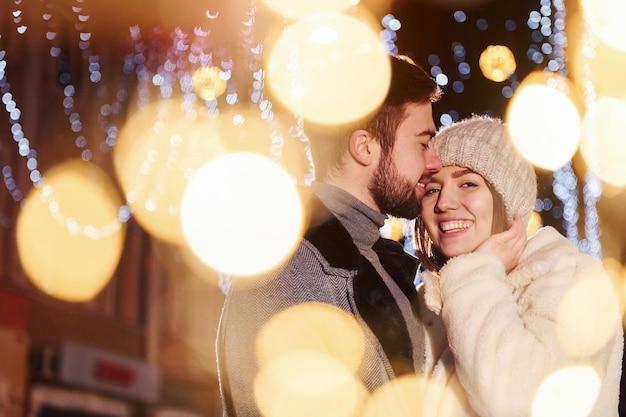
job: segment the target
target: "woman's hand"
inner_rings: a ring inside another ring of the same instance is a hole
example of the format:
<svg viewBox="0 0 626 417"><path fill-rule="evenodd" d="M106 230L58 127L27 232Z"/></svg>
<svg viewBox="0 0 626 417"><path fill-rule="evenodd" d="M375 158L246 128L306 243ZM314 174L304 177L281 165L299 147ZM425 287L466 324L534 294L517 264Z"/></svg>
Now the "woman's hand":
<svg viewBox="0 0 626 417"><path fill-rule="evenodd" d="M490 253L498 257L504 265L507 273L514 269L517 264L526 245L527 239L526 230L519 214L516 214L511 222L508 230L491 236L478 247L475 252Z"/></svg>

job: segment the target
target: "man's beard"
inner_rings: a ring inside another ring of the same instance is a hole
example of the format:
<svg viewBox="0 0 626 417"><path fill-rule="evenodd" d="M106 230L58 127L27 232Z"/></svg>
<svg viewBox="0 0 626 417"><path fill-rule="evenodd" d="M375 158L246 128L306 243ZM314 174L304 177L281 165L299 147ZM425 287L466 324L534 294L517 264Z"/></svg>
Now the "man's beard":
<svg viewBox="0 0 626 417"><path fill-rule="evenodd" d="M381 161L368 187L373 197L381 212L400 218L413 219L419 215L421 210L421 203L418 199L415 192L416 184L412 184L408 179L400 175L393 164L390 156L385 156Z"/></svg>

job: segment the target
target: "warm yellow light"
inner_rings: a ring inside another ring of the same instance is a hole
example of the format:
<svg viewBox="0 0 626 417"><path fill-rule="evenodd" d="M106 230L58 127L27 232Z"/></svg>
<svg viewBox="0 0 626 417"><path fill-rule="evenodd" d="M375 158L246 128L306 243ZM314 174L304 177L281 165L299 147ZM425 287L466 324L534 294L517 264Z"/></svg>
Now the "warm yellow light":
<svg viewBox="0 0 626 417"><path fill-rule="evenodd" d="M622 326L626 328L626 314L625 316L626 308L626 267L623 266L620 261L612 257L606 257L602 259L602 264L610 278L619 307L620 313L622 317ZM619 246L618 242L615 246Z"/></svg>
<svg viewBox="0 0 626 417"><path fill-rule="evenodd" d="M249 275L261 272L276 266L292 251L301 233L303 215L299 196L292 180L283 169L269 159L253 153L239 152L218 157L198 170L184 191L181 209L181 225L187 243L200 259L216 270L237 275Z"/></svg>
<svg viewBox="0 0 626 417"><path fill-rule="evenodd" d="M359 0L319 0L315 1L305 0L262 0L264 3L277 13L284 17L298 19L312 14L326 12L335 12L340 13L359 3Z"/></svg>
<svg viewBox="0 0 626 417"><path fill-rule="evenodd" d="M543 225L543 222L541 217L539 213L535 211L531 212L531 217L526 229L527 233L527 236L530 237L536 233Z"/></svg>
<svg viewBox="0 0 626 417"><path fill-rule="evenodd" d="M267 86L281 102L294 112L312 121L330 125L353 121L371 112L378 107L386 95L390 81L390 66L389 57L382 44L378 35L365 20L355 18L348 15L327 13L311 16L297 21L282 30L277 40L268 46L266 70L267 74Z"/></svg>
<svg viewBox="0 0 626 417"><path fill-rule="evenodd" d="M433 4L438 7L457 8L462 9L475 7L480 6L494 2L494 0L413 0L414 2L419 3Z"/></svg>
<svg viewBox="0 0 626 417"><path fill-rule="evenodd" d="M396 241L400 241L405 237L404 230L405 226L404 224L404 220L402 219L389 216L385 221L384 225L381 229L381 234L383 237L391 239Z"/></svg>
<svg viewBox="0 0 626 417"><path fill-rule="evenodd" d="M619 187L626 187L626 141L623 136L626 129L626 101L608 97L600 97L587 111L583 120L583 131L580 149L586 163L602 180Z"/></svg>
<svg viewBox="0 0 626 417"><path fill-rule="evenodd" d="M626 13L626 3L622 0L581 0L585 20L593 32L604 42L614 48L622 51L626 51L626 27L623 20Z"/></svg>
<svg viewBox="0 0 626 417"><path fill-rule="evenodd" d="M41 290L57 298L74 302L87 301L99 293L113 276L119 261L125 236L125 226L119 220L119 212L122 202L113 182L102 170L93 164L78 160L70 160L57 165L45 173L45 182L43 186L31 189L19 214L16 228L18 255L27 276Z"/></svg>
<svg viewBox="0 0 626 417"><path fill-rule="evenodd" d="M609 342L614 336L617 330L622 325L618 302L610 279L600 264L591 266L584 270L574 284L567 292L558 306L556 320L559 339L564 350L574 357L590 356Z"/></svg>
<svg viewBox="0 0 626 417"><path fill-rule="evenodd" d="M506 119L513 142L519 150L530 162L539 167L549 170L555 170L561 167L571 159L577 150L580 138L581 126L580 116L578 108L578 98L574 91L573 85L564 77L555 73L541 72L533 72L525 79L517 89L508 106L506 114Z"/></svg>
<svg viewBox="0 0 626 417"><path fill-rule="evenodd" d="M223 138L223 142L229 152L248 152L257 153L261 155L269 155L279 138L283 138L287 135L280 124L276 119L270 121L262 118L261 112L235 107L228 107L220 113L218 122L219 134ZM281 161L278 162L287 164L290 161Z"/></svg>
<svg viewBox="0 0 626 417"><path fill-rule="evenodd" d="M361 367L365 346L365 336L360 325L352 315L336 307L322 303L305 303L285 309L271 319L261 330L256 341L256 355L260 369L254 384L254 392L257 403L265 416L276 417L310 416L349 417L355 416L368 394L355 376Z"/></svg>
<svg viewBox="0 0 626 417"><path fill-rule="evenodd" d="M406 417L428 415L428 413L424 413L426 401L426 392L428 385L426 380L417 376L402 376L378 388L365 404L364 410L359 416L366 417L384 417L388 416L401 417Z"/></svg>
<svg viewBox="0 0 626 417"><path fill-rule="evenodd" d="M507 46L501 45L489 45L481 54L479 60L479 65L483 75L488 79L497 82L505 81L516 70L516 63L515 58L511 50Z"/></svg>
<svg viewBox="0 0 626 417"><path fill-rule="evenodd" d="M316 350L297 350L285 352L261 367L254 380L254 396L262 415L268 417L352 417L356 415L367 394L365 389L356 377L342 363L332 356Z"/></svg>
<svg viewBox="0 0 626 417"><path fill-rule="evenodd" d="M349 370L356 373L362 361L365 349L365 336L361 328L352 315L336 307L327 304L310 302L288 308L275 315L262 329L256 341L256 351L258 360L261 365L267 363L288 351L303 350L322 352L335 358L339 361Z"/></svg>
<svg viewBox="0 0 626 417"><path fill-rule="evenodd" d="M626 99L626 82L624 82L624 68L626 68L626 51L620 51L599 40L589 26L577 21L568 24L568 37L572 42L567 49L568 73L570 78L575 81L580 91L584 91L591 97L596 98L606 96L621 99ZM616 15L620 20L622 15ZM574 13L572 18L577 18ZM626 24L621 26L626 29Z"/></svg>
<svg viewBox="0 0 626 417"><path fill-rule="evenodd" d="M208 161L225 151L216 125L217 121L201 116L201 109L177 100L163 100L146 106L131 116L121 131L114 152L114 162L116 173L129 204L138 223L147 231L158 238L171 243L183 243L184 239L180 227L180 203L183 191L193 173Z"/></svg>
<svg viewBox="0 0 626 417"><path fill-rule="evenodd" d="M559 370L546 378L541 384L534 397L532 407L532 417L587 417L594 405L600 389L600 380L598 374L591 366L571 366Z"/></svg>
<svg viewBox="0 0 626 417"><path fill-rule="evenodd" d="M222 77L222 73L220 69L216 67L201 67L194 71L192 78L192 88L195 93L204 100L211 100L220 97L225 92L227 84L226 80Z"/></svg>

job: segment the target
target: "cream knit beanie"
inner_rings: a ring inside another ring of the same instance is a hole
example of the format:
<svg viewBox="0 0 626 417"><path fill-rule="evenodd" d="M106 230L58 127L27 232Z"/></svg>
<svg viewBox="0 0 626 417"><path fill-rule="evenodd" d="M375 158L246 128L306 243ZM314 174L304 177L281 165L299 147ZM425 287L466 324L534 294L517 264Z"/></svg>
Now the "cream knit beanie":
<svg viewBox="0 0 626 417"><path fill-rule="evenodd" d="M519 213L527 226L537 197L537 180L533 165L522 157L510 139L507 127L501 120L484 116L474 116L443 128L434 139L434 147L444 166L454 165L466 167L479 174L492 185L502 198L506 209L507 216L510 220L515 213Z"/></svg>

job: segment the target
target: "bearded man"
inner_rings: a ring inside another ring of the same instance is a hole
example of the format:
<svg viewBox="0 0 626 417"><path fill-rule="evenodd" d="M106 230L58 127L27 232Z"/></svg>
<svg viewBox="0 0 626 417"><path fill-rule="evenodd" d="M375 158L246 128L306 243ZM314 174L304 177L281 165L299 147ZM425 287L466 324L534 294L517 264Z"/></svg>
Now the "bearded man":
<svg viewBox="0 0 626 417"><path fill-rule="evenodd" d="M388 215L412 220L420 213L420 200L431 175L442 167L433 149L432 139L436 132L431 104L440 99L441 92L435 81L423 70L406 57L390 56L392 77L387 96L378 110L348 127L327 129L319 126L304 125L310 139L317 179L311 186L309 227L297 248L285 264L261 277L233 279L224 304L217 337L218 374L225 416L246 416L311 415L324 415L313 411L325 403L338 407L359 406L359 398L366 398L398 377L428 373L425 327L419 311L414 283L418 265L417 259L404 251L400 243L380 237L380 230ZM344 313L359 330L359 337L348 331L336 331L334 319L324 324L310 318L316 314L294 315L297 324L283 318L287 326L283 332L276 330L268 348L259 341L272 319L299 306L327 307ZM320 372L330 363L337 363L333 378L316 380L311 373ZM290 406L311 408L310 412L289 410ZM344 385L335 373L350 376ZM322 361L316 369L306 371L316 360ZM322 334L326 327L335 333Z"/></svg>

